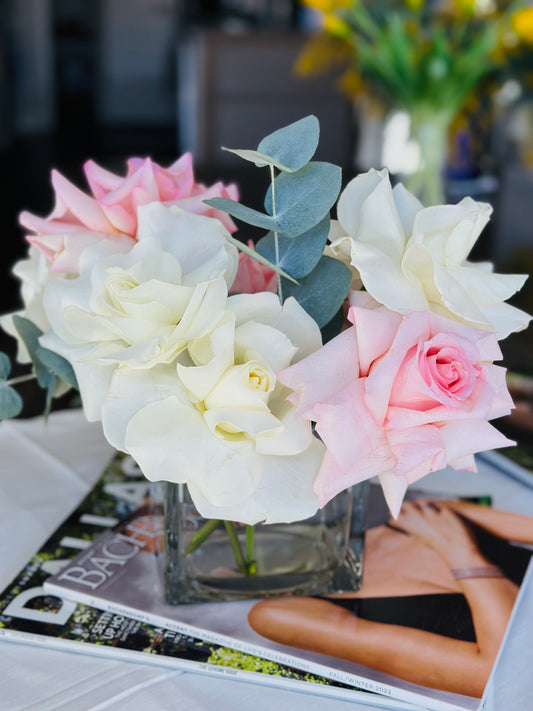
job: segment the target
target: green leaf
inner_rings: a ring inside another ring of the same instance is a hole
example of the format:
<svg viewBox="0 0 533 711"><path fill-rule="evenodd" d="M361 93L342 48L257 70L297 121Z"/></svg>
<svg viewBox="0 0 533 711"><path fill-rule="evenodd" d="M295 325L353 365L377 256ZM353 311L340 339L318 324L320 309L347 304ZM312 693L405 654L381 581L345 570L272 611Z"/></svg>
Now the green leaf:
<svg viewBox="0 0 533 711"><path fill-rule="evenodd" d="M46 366L57 376L70 385L77 389L79 389L75 373L70 363L64 358L58 354L39 345L36 351L39 358L45 366Z"/></svg>
<svg viewBox="0 0 533 711"><path fill-rule="evenodd" d="M294 296L300 304L315 321L321 329L335 316L347 295L351 283L352 275L350 269L340 261L329 257L322 257L317 266L309 275L302 279L298 287L288 281L283 282L283 297Z"/></svg>
<svg viewBox="0 0 533 711"><path fill-rule="evenodd" d="M295 237L308 231L323 219L329 212L336 200L341 186L341 169L333 164L324 162L311 162L295 173L290 174L282 173L274 180L276 223L278 227L277 231L290 238ZM274 214L272 202L272 184L268 189L265 199L265 208L270 214Z"/></svg>
<svg viewBox="0 0 533 711"><path fill-rule="evenodd" d="M44 389L48 390L53 380L55 388L56 378L54 374L41 360L38 353L40 346L38 339L43 333L32 321L18 315L13 315L13 321L14 325L25 344L31 358L39 385Z"/></svg>
<svg viewBox="0 0 533 711"><path fill-rule="evenodd" d="M311 115L278 130L263 139L256 150L245 150L224 148L222 149L233 153L244 159L254 163L257 167L273 166L283 172L293 173L303 167L313 156L317 148L319 137L319 122L315 116Z"/></svg>
<svg viewBox="0 0 533 711"><path fill-rule="evenodd" d="M320 129L318 120L314 115L310 115L280 129L265 137L260 143L257 151L273 158L289 172L294 172L299 170L311 160L318 146Z"/></svg>
<svg viewBox="0 0 533 711"><path fill-rule="evenodd" d="M279 258L278 265L286 272L296 279L300 279L310 273L321 258L329 230L330 216L326 216L322 221L303 234L293 238L288 238L278 234L278 252ZM276 263L275 233L270 232L256 244L256 251L260 253L271 262Z"/></svg>
<svg viewBox="0 0 533 711"><path fill-rule="evenodd" d="M276 221L270 216L248 207L228 198L216 197L202 201L207 205L223 211L248 224L269 230L276 230Z"/></svg>
<svg viewBox="0 0 533 711"><path fill-rule="evenodd" d="M0 420L6 420L17 416L22 410L23 404L20 395L10 386L4 381L0 381Z"/></svg>
<svg viewBox="0 0 533 711"><path fill-rule="evenodd" d="M237 247L241 251L257 261L268 267L281 276L292 281L296 284L298 283L287 273L266 258L254 249L252 249L245 244L236 239L231 236L227 236L226 238L228 242Z"/></svg>
<svg viewBox="0 0 533 711"><path fill-rule="evenodd" d="M230 149L226 147L222 147L222 150L232 153L250 162L252 162L258 167L264 167L270 165L284 172L293 172L289 167L281 163L272 157L255 150L237 149Z"/></svg>
<svg viewBox="0 0 533 711"><path fill-rule="evenodd" d="M0 380L5 380L8 378L11 371L11 365L9 357L4 353L0 351Z"/></svg>

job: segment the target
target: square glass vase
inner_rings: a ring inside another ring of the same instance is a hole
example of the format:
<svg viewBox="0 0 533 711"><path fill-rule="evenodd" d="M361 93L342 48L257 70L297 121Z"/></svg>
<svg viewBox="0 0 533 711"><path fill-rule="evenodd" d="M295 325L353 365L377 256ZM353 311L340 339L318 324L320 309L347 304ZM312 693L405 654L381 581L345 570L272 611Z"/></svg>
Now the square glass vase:
<svg viewBox="0 0 533 711"><path fill-rule="evenodd" d="M263 598L284 595L318 595L355 591L361 586L364 560L364 535L368 494L368 482L363 482L338 495L311 518L287 524L258 524L254 526L203 518L195 508L186 486L166 482L163 490L165 525L163 568L165 599L170 604L177 604Z"/></svg>

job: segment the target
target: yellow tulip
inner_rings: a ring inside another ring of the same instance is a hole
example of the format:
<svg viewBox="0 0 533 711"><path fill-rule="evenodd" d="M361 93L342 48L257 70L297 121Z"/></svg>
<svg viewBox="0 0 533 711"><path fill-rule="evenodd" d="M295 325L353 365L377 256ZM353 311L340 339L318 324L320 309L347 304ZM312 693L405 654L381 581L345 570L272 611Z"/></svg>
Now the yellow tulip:
<svg viewBox="0 0 533 711"><path fill-rule="evenodd" d="M533 7L525 7L515 13L512 18L512 28L520 41L533 44Z"/></svg>

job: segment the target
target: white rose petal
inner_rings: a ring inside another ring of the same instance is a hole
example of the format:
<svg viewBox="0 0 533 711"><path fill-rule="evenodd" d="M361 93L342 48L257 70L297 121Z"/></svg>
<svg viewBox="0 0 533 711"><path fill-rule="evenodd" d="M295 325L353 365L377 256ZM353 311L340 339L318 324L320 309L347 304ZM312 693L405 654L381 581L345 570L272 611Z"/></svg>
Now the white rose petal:
<svg viewBox="0 0 533 711"><path fill-rule="evenodd" d="M204 402L206 409L226 407L255 410L268 411L267 403L270 395L276 386L276 377L273 371L266 363L258 361L249 361L244 364L230 366L205 398Z"/></svg>
<svg viewBox="0 0 533 711"><path fill-rule="evenodd" d="M286 367L294 358L298 352L298 349L285 333L276 328L253 321L248 321L236 328L235 335L235 357L242 361L252 358L259 358L269 363L272 370L276 372Z"/></svg>
<svg viewBox="0 0 533 711"><path fill-rule="evenodd" d="M82 402L85 415L89 422L99 421L101 417L101 408L107 396L114 369L113 364L107 364L104 359L114 348L114 344L104 342L95 347L91 345L70 345L58 338L51 330L39 338L41 345L57 353L70 362L74 370L82 398Z"/></svg>
<svg viewBox="0 0 533 711"><path fill-rule="evenodd" d="M395 205L393 193L386 169L379 172L375 171L358 176L349 183L341 195L338 202L338 213L339 221L344 230L351 236L356 232L359 242L370 245L387 254L395 261L399 260L405 246L406 237L401 220Z"/></svg>
<svg viewBox="0 0 533 711"><path fill-rule="evenodd" d="M321 459L323 455L323 446L316 438L310 448L303 454L296 457L265 457L263 476L265 484L256 491L254 495L240 502L238 506L232 505L225 507L213 505L194 484L189 484L189 489L199 511L206 518L218 518L240 521L251 524L262 522L269 524L278 523L288 523L298 520L305 520L316 513L318 506L318 499L312 490L317 459Z"/></svg>
<svg viewBox="0 0 533 711"><path fill-rule="evenodd" d="M211 333L209 338L199 339L190 344L189 351L196 364L195 366L186 366L180 363L177 364L177 371L181 381L196 400L203 401L227 369L233 365L234 361L233 341L234 337L234 316L232 313L229 321L224 322Z"/></svg>
<svg viewBox="0 0 533 711"><path fill-rule="evenodd" d="M31 321L42 331L46 331L49 327L48 319L43 304L43 297L45 288L51 279L58 278L50 274L46 257L32 245L28 251L28 257L17 262L13 268L12 273L21 280L21 292L23 303L23 309L0 317L0 327L17 340L17 360L22 363L29 363L31 359L26 347L14 325L12 317L16 314Z"/></svg>
<svg viewBox="0 0 533 711"><path fill-rule="evenodd" d="M316 323L293 297L289 297L281 307L278 298L274 293L262 292L255 294L238 294L228 297L228 308L235 313L237 326L247 321L256 321L275 328L284 333L289 334L292 344L298 349L295 357L298 361L313 352L321 346L321 336L320 331Z"/></svg>
<svg viewBox="0 0 533 711"><path fill-rule="evenodd" d="M129 421L139 410L149 404L171 396L179 398L186 402L186 396L179 380L176 376L175 367L164 364L156 366L149 370L138 371L127 368L121 368L113 372L108 389L107 396L102 408L102 422L104 433L108 441L116 448L121 451L126 451L126 432Z"/></svg>
<svg viewBox="0 0 533 711"><path fill-rule="evenodd" d="M504 275L492 273L492 266L468 263L467 257L489 219L493 208L465 197L458 205L446 205L425 208L400 185L392 191L386 171L371 171L352 180L339 198L338 207L339 224L350 240L351 265L357 270L365 288L375 299L393 311L401 313L428 309L474 327L495 331L500 340L511 332L524 329L531 319L527 314L502 302L520 288L526 277L519 275ZM346 238L340 236L330 248L339 252L342 259L347 250Z"/></svg>
<svg viewBox="0 0 533 711"><path fill-rule="evenodd" d="M137 237L140 242L155 236L161 240L165 251L171 253L178 259L184 270L183 283L189 285L204 281L208 281L222 275L229 287L234 281L238 265L238 254L236 249L225 240L230 234L218 219L188 212L176 206L154 202L138 208L138 224Z"/></svg>
<svg viewBox="0 0 533 711"><path fill-rule="evenodd" d="M210 408L205 412L204 417L206 423L212 433L223 438L227 436L240 436L244 439L247 435L255 441L262 437L280 434L283 429L280 421L268 411L227 407L228 408Z"/></svg>
<svg viewBox="0 0 533 711"><path fill-rule="evenodd" d="M261 479L261 460L255 456L252 443L248 440L228 442L221 438L206 435L208 431L201 413L193 407L183 403L173 396L147 405L137 412L128 423L126 435L126 447L139 464L145 475L152 480L165 480L183 483L192 481L218 505L238 504L252 494Z"/></svg>

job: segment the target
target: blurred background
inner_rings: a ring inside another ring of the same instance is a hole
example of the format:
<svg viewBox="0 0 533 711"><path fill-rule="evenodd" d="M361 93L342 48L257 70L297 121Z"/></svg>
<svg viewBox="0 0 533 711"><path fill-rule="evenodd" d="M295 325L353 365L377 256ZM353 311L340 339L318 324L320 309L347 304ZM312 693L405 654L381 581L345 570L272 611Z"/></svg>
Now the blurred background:
<svg viewBox="0 0 533 711"><path fill-rule="evenodd" d="M305 0L4 0L0 0L0 225L4 247L1 270L2 313L19 305L19 284L9 273L14 262L25 255L26 245L16 217L23 208L44 217L54 208L49 170L54 167L82 189L87 190L82 167L88 157L119 175L125 173L125 158L150 156L166 168L186 151L193 151L197 179L206 182L238 182L242 201L257 207L267 183L267 175L220 149L221 145L253 149L266 133L313 112L322 122L318 158L342 165L345 183L363 169L388 167L394 180L400 179L420 188L431 183L428 171L445 179L440 187L447 201L456 202L466 195L491 202L495 215L476 248L475 259L491 259L500 271L532 272L533 262L533 5L502 0ZM531 369L531 330L511 337L504 345L509 366ZM513 303L533 312L533 285L529 284ZM439 124L441 132L424 145L420 128ZM439 148L435 156L429 161L430 147Z"/></svg>

